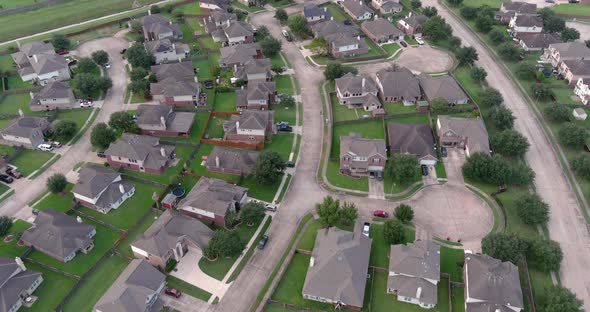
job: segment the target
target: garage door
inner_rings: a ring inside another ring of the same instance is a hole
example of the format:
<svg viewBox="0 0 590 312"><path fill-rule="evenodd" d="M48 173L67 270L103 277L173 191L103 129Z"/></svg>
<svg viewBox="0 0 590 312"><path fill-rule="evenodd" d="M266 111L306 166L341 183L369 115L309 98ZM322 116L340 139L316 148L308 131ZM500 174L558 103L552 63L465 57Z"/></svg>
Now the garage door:
<svg viewBox="0 0 590 312"><path fill-rule="evenodd" d="M425 165L432 166L436 165L437 161L435 160L421 160L420 163L420 165Z"/></svg>

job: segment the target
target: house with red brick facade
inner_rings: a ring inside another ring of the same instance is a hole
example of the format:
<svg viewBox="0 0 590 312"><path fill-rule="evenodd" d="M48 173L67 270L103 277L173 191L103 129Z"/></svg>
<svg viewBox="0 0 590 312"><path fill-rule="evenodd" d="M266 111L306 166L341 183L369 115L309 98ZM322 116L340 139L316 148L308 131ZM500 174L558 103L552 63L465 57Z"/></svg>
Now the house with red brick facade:
<svg viewBox="0 0 590 312"><path fill-rule="evenodd" d="M117 209L129 198L134 195L135 190L135 186L129 182L123 181L120 173L107 168L101 165L89 164L80 169L78 182L73 186L72 193L76 202L84 206L98 211L105 214L113 209Z"/></svg>
<svg viewBox="0 0 590 312"><path fill-rule="evenodd" d="M246 88L243 88L236 91L236 106L238 110L247 109L264 110L268 110L270 105L275 104L276 94L276 86L274 81L269 82L265 81L251 81Z"/></svg>
<svg viewBox="0 0 590 312"><path fill-rule="evenodd" d="M244 110L238 115L232 115L230 120L224 123L224 140L228 141L257 144L258 143L263 142L275 132L274 123L274 112L266 110L265 111L253 110Z"/></svg>
<svg viewBox="0 0 590 312"><path fill-rule="evenodd" d="M165 105L153 105L143 104L138 106L136 114L137 118L137 125L141 130L142 134L163 137L188 137L191 128L194 122L195 113L189 112L175 112L172 107Z"/></svg>
<svg viewBox="0 0 590 312"><path fill-rule="evenodd" d="M247 175L251 173L259 156L259 152L258 151L243 149L218 146L215 146L212 151L208 156L205 165L208 171L236 175Z"/></svg>
<svg viewBox="0 0 590 312"><path fill-rule="evenodd" d="M397 26L402 32L411 37L418 36L422 36L423 26L428 18L426 16L419 14L412 14L411 12L404 18L399 20Z"/></svg>
<svg viewBox="0 0 590 312"><path fill-rule="evenodd" d="M188 216L196 218L204 222L212 223L221 227L225 227L225 215L229 213L236 213L247 200L247 189L236 185L231 184L223 180L212 178L202 177L188 194L184 200L180 202L179 207L180 212Z"/></svg>
<svg viewBox="0 0 590 312"><path fill-rule="evenodd" d="M225 45L248 44L254 42L254 36L255 32L253 27L246 22L240 21L232 21L228 20L224 25L220 27L216 30L211 33L214 42L219 42Z"/></svg>
<svg viewBox="0 0 590 312"><path fill-rule="evenodd" d="M151 66L151 70L155 75L158 81L150 84L150 92L153 98L161 103L172 106L182 106L197 105L199 95L201 90L192 62L188 61Z"/></svg>
<svg viewBox="0 0 590 312"><path fill-rule="evenodd" d="M263 57L259 43L249 43L251 44L231 45L233 46L222 47L220 50L221 56L218 62L220 67L227 68L231 68L240 67L250 60Z"/></svg>
<svg viewBox="0 0 590 312"><path fill-rule="evenodd" d="M376 139L362 138L360 134L356 133L350 133L349 136L340 136L340 169L341 173L356 176L376 176L384 171L387 158L386 145L385 140L381 139Z"/></svg>
<svg viewBox="0 0 590 312"><path fill-rule="evenodd" d="M170 145L161 145L157 137L124 133L121 138L110 144L109 148L104 152L110 165L114 167L156 174L160 174L173 164L176 159L175 147Z"/></svg>

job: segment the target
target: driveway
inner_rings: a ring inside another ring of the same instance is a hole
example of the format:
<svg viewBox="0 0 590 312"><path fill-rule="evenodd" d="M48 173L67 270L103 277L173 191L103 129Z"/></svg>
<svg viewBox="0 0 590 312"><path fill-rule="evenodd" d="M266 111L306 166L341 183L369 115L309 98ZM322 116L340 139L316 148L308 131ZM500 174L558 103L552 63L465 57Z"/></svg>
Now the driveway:
<svg viewBox="0 0 590 312"><path fill-rule="evenodd" d="M225 292L230 285L231 284L226 284L208 275L201 270L198 264L202 257L202 253L197 250L191 249L178 263L174 271L171 272L171 275L206 291L212 294L213 296L222 297Z"/></svg>
<svg viewBox="0 0 590 312"><path fill-rule="evenodd" d="M384 189L384 185L383 181L379 181L378 179L368 179L369 181L369 196L370 198L379 199L385 199Z"/></svg>
<svg viewBox="0 0 590 312"><path fill-rule="evenodd" d="M442 159L445 169L447 175L448 183L460 185L464 185L464 179L462 173L462 167L466 160L466 156L464 151L460 149L454 148L447 148L447 157Z"/></svg>
<svg viewBox="0 0 590 312"><path fill-rule="evenodd" d="M414 72L435 73L443 72L449 70L453 64L453 59L447 52L427 46L418 46L420 47L415 47L404 49L397 58L386 62L365 64L357 66L359 73L373 75L378 71L382 69L390 69L394 63L398 66L405 67Z"/></svg>

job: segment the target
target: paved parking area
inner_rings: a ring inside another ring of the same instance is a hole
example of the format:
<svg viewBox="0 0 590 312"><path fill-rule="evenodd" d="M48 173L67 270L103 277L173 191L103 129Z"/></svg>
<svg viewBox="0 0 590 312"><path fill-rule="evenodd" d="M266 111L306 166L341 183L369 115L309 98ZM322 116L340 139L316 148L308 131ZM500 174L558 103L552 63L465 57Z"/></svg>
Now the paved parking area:
<svg viewBox="0 0 590 312"><path fill-rule="evenodd" d="M447 157L442 159L443 161L447 175L448 183L455 184L464 185L464 180L461 169L466 159L465 153L462 149L452 148L447 148Z"/></svg>

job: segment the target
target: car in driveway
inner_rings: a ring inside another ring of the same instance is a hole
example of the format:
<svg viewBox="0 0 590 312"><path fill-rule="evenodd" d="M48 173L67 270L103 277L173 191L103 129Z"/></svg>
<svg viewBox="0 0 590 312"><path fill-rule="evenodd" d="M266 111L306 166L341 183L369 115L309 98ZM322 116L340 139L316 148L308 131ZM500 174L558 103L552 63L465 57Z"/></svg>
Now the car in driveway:
<svg viewBox="0 0 590 312"><path fill-rule="evenodd" d="M348 26L352 25L352 21L348 20L345 20L343 23Z"/></svg>
<svg viewBox="0 0 590 312"><path fill-rule="evenodd" d="M400 46L401 44L403 48L404 46L404 48L408 46L406 42L404 41L400 41Z"/></svg>
<svg viewBox="0 0 590 312"><path fill-rule="evenodd" d="M168 287L166 288L165 289L165 294L175 298L180 298L182 294L181 291L178 290L174 288Z"/></svg>
<svg viewBox="0 0 590 312"><path fill-rule="evenodd" d="M89 108L93 107L93 101L90 99L81 99L80 102L80 107L83 108L87 107Z"/></svg>
<svg viewBox="0 0 590 312"><path fill-rule="evenodd" d="M389 215L386 211L380 210L376 210L373 212L373 216L375 217L384 218L388 218L389 216Z"/></svg>
<svg viewBox="0 0 590 312"><path fill-rule="evenodd" d="M429 172L428 167L425 165L421 165L421 169L423 177L424 176L428 176Z"/></svg>
<svg viewBox="0 0 590 312"><path fill-rule="evenodd" d="M14 180L13 178L7 175L3 174L1 175L0 176L0 181L1 181L8 184L12 183Z"/></svg>
<svg viewBox="0 0 590 312"><path fill-rule="evenodd" d="M103 152L97 152L97 156L100 158L105 158L107 157L105 153Z"/></svg>
<svg viewBox="0 0 590 312"><path fill-rule="evenodd" d="M363 226L362 234L368 237L370 236L370 224L369 222L365 222Z"/></svg>
<svg viewBox="0 0 590 312"><path fill-rule="evenodd" d="M22 174L15 169L11 167L8 167L6 170L6 174L14 178L19 179L22 177Z"/></svg>
<svg viewBox="0 0 590 312"><path fill-rule="evenodd" d="M267 234L264 234L259 242L257 246L258 249L264 249L268 241L269 237Z"/></svg>
<svg viewBox="0 0 590 312"><path fill-rule="evenodd" d="M277 206L274 204L267 204L266 206L265 204L265 208L268 212L269 211L275 212L277 210Z"/></svg>

